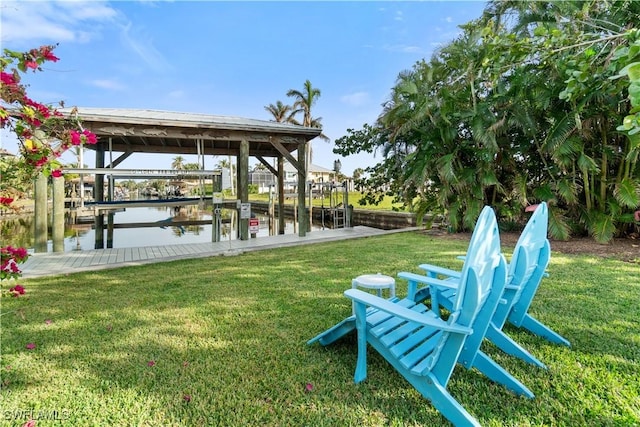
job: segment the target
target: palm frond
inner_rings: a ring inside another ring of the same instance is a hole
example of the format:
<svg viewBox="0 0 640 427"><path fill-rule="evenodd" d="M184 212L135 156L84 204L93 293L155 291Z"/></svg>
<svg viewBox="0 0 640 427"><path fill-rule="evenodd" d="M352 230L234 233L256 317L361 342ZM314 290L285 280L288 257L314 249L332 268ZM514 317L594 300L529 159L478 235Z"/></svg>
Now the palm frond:
<svg viewBox="0 0 640 427"><path fill-rule="evenodd" d="M592 173L599 173L600 169L597 163L591 157L584 153L581 153L578 159L577 163L579 168L584 171Z"/></svg>
<svg viewBox="0 0 640 427"><path fill-rule="evenodd" d="M571 205L577 204L579 201L578 197L579 193L579 187L574 180L570 177L566 177L559 180L555 183L555 189L558 196L568 204Z"/></svg>
<svg viewBox="0 0 640 427"><path fill-rule="evenodd" d="M549 207L549 232L550 236L556 239L561 240L567 240L570 235L570 228L567 223L566 218L560 209Z"/></svg>
<svg viewBox="0 0 640 427"><path fill-rule="evenodd" d="M547 136L543 142L542 146L546 151L552 155L556 155L556 150L566 141L575 129L575 121L568 115L565 116L556 121Z"/></svg>
<svg viewBox="0 0 640 427"><path fill-rule="evenodd" d="M587 228L589 232L598 243L608 243L613 237L616 230L616 226L613 217L609 214L597 211L592 211L588 217Z"/></svg>
<svg viewBox="0 0 640 427"><path fill-rule="evenodd" d="M640 183L630 178L625 178L614 187L613 194L615 198L621 206L634 209L640 206Z"/></svg>

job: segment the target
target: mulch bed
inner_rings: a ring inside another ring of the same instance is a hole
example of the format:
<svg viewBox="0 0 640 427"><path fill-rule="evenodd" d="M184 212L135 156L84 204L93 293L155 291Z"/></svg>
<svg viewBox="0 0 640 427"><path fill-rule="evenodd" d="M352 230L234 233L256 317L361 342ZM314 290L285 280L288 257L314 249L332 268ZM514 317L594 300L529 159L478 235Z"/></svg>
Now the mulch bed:
<svg viewBox="0 0 640 427"><path fill-rule="evenodd" d="M550 239L551 250L562 253L591 255L606 258L613 258L632 263L640 264L640 237L636 238L617 238L608 244L600 244L588 237L573 237L566 241ZM443 230L432 229L424 233L459 240L464 240L468 241L470 238L470 233L448 233ZM509 247L514 247L520 235L518 232L501 232L500 236L502 244Z"/></svg>

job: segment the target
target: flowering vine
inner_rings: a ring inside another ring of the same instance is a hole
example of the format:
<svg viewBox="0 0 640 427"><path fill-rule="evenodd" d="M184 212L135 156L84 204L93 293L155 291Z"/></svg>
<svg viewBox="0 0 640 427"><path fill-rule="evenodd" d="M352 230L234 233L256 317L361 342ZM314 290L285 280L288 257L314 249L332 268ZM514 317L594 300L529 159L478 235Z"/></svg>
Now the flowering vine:
<svg viewBox="0 0 640 427"><path fill-rule="evenodd" d="M15 248L11 246L6 246L1 248L0 249L0 283L13 279L16 279L22 275L22 272L19 267L19 264L23 263L28 259L29 255L25 248ZM18 297L25 294L25 288L19 284L15 284L14 286L8 289L8 293L14 297Z"/></svg>
<svg viewBox="0 0 640 427"><path fill-rule="evenodd" d="M24 248L14 248L11 246L8 246L0 248L0 279L2 280L16 278L21 275L21 271L18 265L26 261L29 255Z"/></svg>
<svg viewBox="0 0 640 427"><path fill-rule="evenodd" d="M15 199L21 196L21 192L12 186L10 177L19 171L25 179L33 179L41 172L48 176L61 177L62 173L59 157L69 148L85 144L97 144L97 139L94 134L82 128L75 108L69 117L65 117L55 107L34 101L28 96L26 88L21 82L22 75L31 72L42 71L42 65L47 62L55 62L60 59L53 54L55 46L42 46L25 52L20 52L4 49L0 58L0 127L11 131L17 137L19 154L17 161L7 167L0 168L0 211L11 209ZM20 277L21 271L18 265L26 261L29 256L25 248L14 248L10 246L0 247L1 262L0 267L0 283ZM24 287L17 284L7 291L15 297L25 294Z"/></svg>
<svg viewBox="0 0 640 427"><path fill-rule="evenodd" d="M53 54L54 46L43 46L26 52L20 52L4 49L0 61L0 126L13 132L18 140L19 158L17 167L28 177L33 178L41 171L47 176L62 177L60 156L71 147L86 144L97 144L97 137L88 130L83 129L75 109L67 118L52 106L37 102L28 97L26 87L20 82L23 73L42 71L42 65L47 62L55 62L60 59ZM3 199L10 198L14 192L5 186L0 175L0 195ZM0 205L7 207L11 204L3 202Z"/></svg>

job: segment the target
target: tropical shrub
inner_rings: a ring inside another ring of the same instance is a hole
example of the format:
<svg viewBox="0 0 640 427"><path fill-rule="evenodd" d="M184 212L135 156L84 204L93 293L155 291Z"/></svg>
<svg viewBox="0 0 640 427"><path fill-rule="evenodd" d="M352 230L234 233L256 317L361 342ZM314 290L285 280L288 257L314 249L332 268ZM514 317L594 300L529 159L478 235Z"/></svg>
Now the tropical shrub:
<svg viewBox="0 0 640 427"><path fill-rule="evenodd" d="M550 233L557 238L566 238L572 234L590 234L600 243L632 231L638 226L633 214L640 206L640 172L638 165L640 138L640 32L634 27L640 19L640 4L628 1L606 2L592 1L541 2L489 1L482 17L463 26L461 35L436 53L429 61L420 61L410 70L401 72L377 122L358 131L350 129L347 135L337 140L335 152L344 155L362 151L382 151L384 161L367 169L369 175L356 182L372 201L385 194L396 196L420 216L426 212L443 215L452 230L470 229L485 203L494 206L502 218L511 221L523 220L525 206L546 200L550 206Z"/></svg>

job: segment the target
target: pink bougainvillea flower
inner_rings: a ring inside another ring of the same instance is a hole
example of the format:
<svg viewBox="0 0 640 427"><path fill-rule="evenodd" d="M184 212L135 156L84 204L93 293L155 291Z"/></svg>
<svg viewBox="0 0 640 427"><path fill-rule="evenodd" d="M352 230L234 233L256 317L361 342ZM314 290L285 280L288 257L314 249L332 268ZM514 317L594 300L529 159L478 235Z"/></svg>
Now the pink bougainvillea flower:
<svg viewBox="0 0 640 427"><path fill-rule="evenodd" d="M24 104L29 106L33 108L37 113L41 115L45 118L49 118L51 116L51 112L49 108L45 105L32 100L29 98L25 96L24 99Z"/></svg>
<svg viewBox="0 0 640 427"><path fill-rule="evenodd" d="M81 144L81 137L80 133L75 130L70 130L69 132L71 140L71 144L75 146L77 146Z"/></svg>
<svg viewBox="0 0 640 427"><path fill-rule="evenodd" d="M189 364L189 362L188 361L184 361L183 363L183 367L187 367Z"/></svg>
<svg viewBox="0 0 640 427"><path fill-rule="evenodd" d="M308 392L314 391L313 390L314 387L313 384L309 383L307 383L305 387L305 391Z"/></svg>
<svg viewBox="0 0 640 427"><path fill-rule="evenodd" d="M34 343L30 343L26 344L26 349L31 350L35 349L36 348L36 344Z"/></svg>
<svg viewBox="0 0 640 427"><path fill-rule="evenodd" d="M22 427L35 427L36 425L36 421L34 419L30 419L25 424L24 423Z"/></svg>
<svg viewBox="0 0 640 427"><path fill-rule="evenodd" d="M0 72L0 81L1 81L3 85L13 85L17 83L13 74L2 72Z"/></svg>
<svg viewBox="0 0 640 427"><path fill-rule="evenodd" d="M183 400L188 403L189 402L191 401L191 395L187 394L183 395Z"/></svg>
<svg viewBox="0 0 640 427"><path fill-rule="evenodd" d="M18 297L20 295L24 295L25 293L26 292L24 287L20 285L17 285L9 289L9 293L10 291L12 293L14 297Z"/></svg>
<svg viewBox="0 0 640 427"><path fill-rule="evenodd" d="M26 248L22 247L18 248L14 248L14 250L13 252L15 257L18 259L22 260L27 258L28 256L28 252Z"/></svg>
<svg viewBox="0 0 640 427"><path fill-rule="evenodd" d="M59 60L59 58L55 56L52 52L52 46L42 46L40 49L40 54L45 60L55 62Z"/></svg>
<svg viewBox="0 0 640 427"><path fill-rule="evenodd" d="M97 142L97 138L95 134L87 130L85 130L82 132L82 136L84 136L84 139L87 144L96 144Z"/></svg>
<svg viewBox="0 0 640 427"><path fill-rule="evenodd" d="M38 68L38 65L36 61L31 60L29 61L25 61L24 64L25 67L28 68L34 69L34 70Z"/></svg>
<svg viewBox="0 0 640 427"><path fill-rule="evenodd" d="M57 178L62 177L63 175L62 171L60 169L56 169L51 172L51 176Z"/></svg>
<svg viewBox="0 0 640 427"><path fill-rule="evenodd" d="M45 324L50 325L52 322L52 320L50 319L46 319L45 322Z"/></svg>
<svg viewBox="0 0 640 427"><path fill-rule="evenodd" d="M155 366L156 362L153 360L150 360L150 362L149 360L147 364L150 368L151 367Z"/></svg>
<svg viewBox="0 0 640 427"><path fill-rule="evenodd" d="M32 138L32 133L30 129L25 127L21 132L20 134L23 138L28 139Z"/></svg>
<svg viewBox="0 0 640 427"><path fill-rule="evenodd" d="M533 204L535 205L530 205L525 208L525 212L531 212L535 211L538 206L540 205L536 204Z"/></svg>

